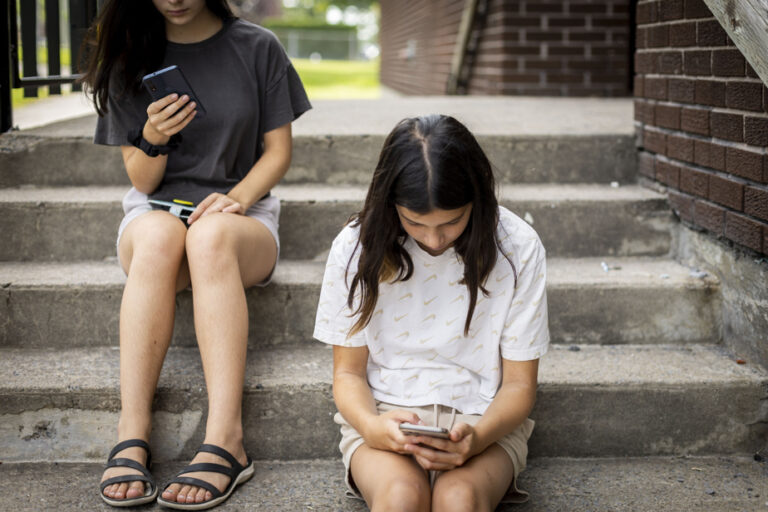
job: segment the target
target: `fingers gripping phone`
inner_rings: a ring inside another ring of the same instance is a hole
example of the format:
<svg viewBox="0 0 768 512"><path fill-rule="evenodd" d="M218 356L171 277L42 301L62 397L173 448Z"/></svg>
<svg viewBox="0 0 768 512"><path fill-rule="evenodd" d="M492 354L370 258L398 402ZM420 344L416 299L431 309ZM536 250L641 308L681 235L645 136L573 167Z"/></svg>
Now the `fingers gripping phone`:
<svg viewBox="0 0 768 512"><path fill-rule="evenodd" d="M445 428L422 425L417 425L405 422L400 424L399 427L402 432L407 435L423 435L445 439L450 439L450 434L449 430Z"/></svg>
<svg viewBox="0 0 768 512"><path fill-rule="evenodd" d="M179 67L174 65L168 67L147 75L142 78L142 85L147 89L154 102L176 92L180 97L186 94L190 99L196 103L197 117L201 117L206 115L206 110Z"/></svg>

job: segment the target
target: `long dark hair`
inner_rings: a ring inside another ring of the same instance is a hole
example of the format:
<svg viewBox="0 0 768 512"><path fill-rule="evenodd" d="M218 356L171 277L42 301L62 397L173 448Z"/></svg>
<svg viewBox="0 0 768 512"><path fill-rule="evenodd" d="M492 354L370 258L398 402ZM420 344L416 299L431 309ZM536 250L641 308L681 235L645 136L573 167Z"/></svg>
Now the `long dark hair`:
<svg viewBox="0 0 768 512"><path fill-rule="evenodd" d="M484 284L496 262L499 243L496 233L498 218L498 204L495 194L495 183L490 162L474 137L465 126L452 117L443 114L404 119L389 134L382 149L362 210L350 219L360 230L358 245L360 252L357 272L350 284L348 306L353 309L358 286L360 291L360 301L353 314L360 315L349 334L359 333L369 322L378 298L379 282L407 281L413 274L413 261L403 246L405 232L401 225L395 206L400 205L421 215L436 209L451 210L473 203L470 219L464 231L454 243L454 249L465 265L462 283L468 287L470 299L463 333L468 334L479 290L487 297Z"/></svg>
<svg viewBox="0 0 768 512"><path fill-rule="evenodd" d="M120 93L136 93L140 90L141 79L145 74L159 69L165 56L166 38L164 17L155 7L152 0L107 0L103 5L97 18L90 28L84 40L81 53L84 57L80 64L80 70L84 75L81 80L87 87L92 96L98 114L103 116L108 110L107 104L111 81L116 80ZM223 20L234 16L226 0L205 0L208 9Z"/></svg>

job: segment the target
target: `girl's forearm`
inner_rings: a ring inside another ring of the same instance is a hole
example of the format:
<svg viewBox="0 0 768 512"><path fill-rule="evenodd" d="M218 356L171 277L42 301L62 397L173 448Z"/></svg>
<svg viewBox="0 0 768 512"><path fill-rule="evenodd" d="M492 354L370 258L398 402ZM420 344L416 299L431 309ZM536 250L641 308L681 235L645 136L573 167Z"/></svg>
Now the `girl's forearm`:
<svg viewBox="0 0 768 512"><path fill-rule="evenodd" d="M165 172L168 157L165 155L159 155L155 157L151 157L147 155L141 150L132 146L121 146L125 168L132 185L139 191L146 194L151 194L157 187L160 183Z"/></svg>
<svg viewBox="0 0 768 512"><path fill-rule="evenodd" d="M240 203L245 211L255 203L280 182L287 172L290 165L290 152L279 151L266 151L247 174L227 195Z"/></svg>
<svg viewBox="0 0 768 512"><path fill-rule="evenodd" d="M334 400L341 415L359 432L364 435L368 422L379 415L370 389L365 379L355 374L338 373L334 375L333 388Z"/></svg>
<svg viewBox="0 0 768 512"><path fill-rule="evenodd" d="M535 402L536 392L536 386L516 383L509 383L502 386L481 419L474 427L478 442L478 453L482 452L499 439L513 431L522 424L529 415Z"/></svg>

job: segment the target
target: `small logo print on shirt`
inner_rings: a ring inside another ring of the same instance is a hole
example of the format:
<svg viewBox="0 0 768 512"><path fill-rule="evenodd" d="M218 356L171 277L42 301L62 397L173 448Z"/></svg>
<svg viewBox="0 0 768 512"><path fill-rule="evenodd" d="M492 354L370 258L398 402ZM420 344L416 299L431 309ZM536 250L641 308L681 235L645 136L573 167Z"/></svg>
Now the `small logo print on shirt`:
<svg viewBox="0 0 768 512"><path fill-rule="evenodd" d="M445 379L442 378L434 381L429 381L428 384L430 387L434 387L435 386L439 383Z"/></svg>
<svg viewBox="0 0 768 512"><path fill-rule="evenodd" d="M419 343L423 344L427 342L433 338L433 336L431 336L427 338L423 338L419 340Z"/></svg>
<svg viewBox="0 0 768 512"><path fill-rule="evenodd" d="M418 378L418 374L415 374L409 377L410 378L405 379L405 383L406 382L417 379Z"/></svg>
<svg viewBox="0 0 768 512"><path fill-rule="evenodd" d="M461 295L457 297L450 303L452 304L458 301L462 301L466 299L465 298L464 295Z"/></svg>
<svg viewBox="0 0 768 512"><path fill-rule="evenodd" d="M407 337L410 335L409 331L405 331L405 332L399 334L396 338Z"/></svg>
<svg viewBox="0 0 768 512"><path fill-rule="evenodd" d="M407 316L408 316L408 313L398 316L394 316L395 323L396 322L398 322Z"/></svg>
<svg viewBox="0 0 768 512"><path fill-rule="evenodd" d="M399 301L402 301L406 299L411 298L413 297L412 293L408 293L403 296L399 298Z"/></svg>
<svg viewBox="0 0 768 512"><path fill-rule="evenodd" d="M431 299L427 301L424 301L424 305L427 306L435 300L437 299L437 296L436 296Z"/></svg>
<svg viewBox="0 0 768 512"><path fill-rule="evenodd" d="M457 320L458 320L458 316L457 318L455 318L449 321L446 321L446 326L449 326Z"/></svg>
<svg viewBox="0 0 768 512"><path fill-rule="evenodd" d="M435 314L431 314L422 320L422 322L427 322L425 321L431 320L436 318L436 316Z"/></svg>
<svg viewBox="0 0 768 512"><path fill-rule="evenodd" d="M458 400L459 399L464 398L465 395L452 395L451 398L452 401Z"/></svg>
<svg viewBox="0 0 768 512"><path fill-rule="evenodd" d="M501 277L497 277L496 280L496 282L500 282L504 280L508 277L509 277L510 273L507 273L507 274Z"/></svg>
<svg viewBox="0 0 768 512"><path fill-rule="evenodd" d="M435 280L437 279L437 275L436 274L432 274L432 275L428 277L428 278L423 281L423 283L426 283L434 279Z"/></svg>

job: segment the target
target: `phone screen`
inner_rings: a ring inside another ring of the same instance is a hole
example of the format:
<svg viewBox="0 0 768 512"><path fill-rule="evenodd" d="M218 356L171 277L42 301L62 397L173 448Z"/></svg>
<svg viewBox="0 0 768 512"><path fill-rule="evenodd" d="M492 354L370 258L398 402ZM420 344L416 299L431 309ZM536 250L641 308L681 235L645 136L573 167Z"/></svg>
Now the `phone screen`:
<svg viewBox="0 0 768 512"><path fill-rule="evenodd" d="M205 108L178 66L173 65L168 67L147 75L142 78L142 83L147 90L154 101L161 99L171 94L175 93L181 96L186 94L190 97L190 101L196 102L197 117L205 116L206 112Z"/></svg>

